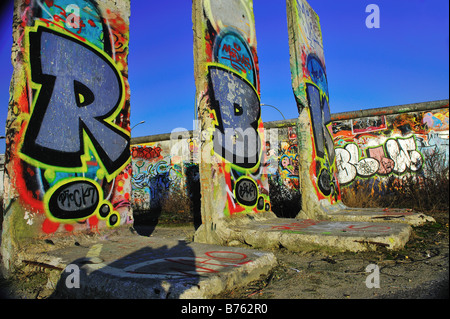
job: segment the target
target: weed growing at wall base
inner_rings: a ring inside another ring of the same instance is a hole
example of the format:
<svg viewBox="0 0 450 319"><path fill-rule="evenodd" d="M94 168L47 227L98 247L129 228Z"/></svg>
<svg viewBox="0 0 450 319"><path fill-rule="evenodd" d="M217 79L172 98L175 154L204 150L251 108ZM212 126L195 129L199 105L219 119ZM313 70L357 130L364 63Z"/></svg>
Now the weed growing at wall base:
<svg viewBox="0 0 450 319"><path fill-rule="evenodd" d="M449 201L449 167L448 162L443 161L444 154L436 152L427 156L425 160L426 171L419 174L392 175L384 179L379 179L371 181L370 186L359 180L342 190L342 200L347 206L354 207L377 207L400 208L410 208L421 212L434 213L448 213Z"/></svg>
<svg viewBox="0 0 450 319"><path fill-rule="evenodd" d="M193 202L183 190L175 190L177 191L170 192L167 197L163 200L161 214L161 222L167 222L171 224L188 223L192 223L194 218L193 207Z"/></svg>

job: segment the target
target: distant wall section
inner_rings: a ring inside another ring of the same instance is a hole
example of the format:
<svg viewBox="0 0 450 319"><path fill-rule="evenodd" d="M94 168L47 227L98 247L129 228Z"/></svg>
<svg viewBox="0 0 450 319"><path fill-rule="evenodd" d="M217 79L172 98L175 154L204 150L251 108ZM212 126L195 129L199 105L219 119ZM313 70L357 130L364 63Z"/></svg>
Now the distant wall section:
<svg viewBox="0 0 450 319"><path fill-rule="evenodd" d="M358 112L337 114L333 124L333 131L339 182L342 187L352 185L355 181L368 182L372 185L379 185L376 181L382 181L391 176L400 177L406 174L425 175L433 174L437 161L442 169L449 166L449 113L448 102L443 101L435 104L437 108L429 109L433 105L422 104L412 105L410 109L405 105L402 110L398 107L385 110L375 110L367 116L359 117Z"/></svg>
<svg viewBox="0 0 450 319"><path fill-rule="evenodd" d="M427 166L431 157L438 156L444 168L449 164L449 113L448 100L335 114L331 114L335 150L337 159L337 174L341 187L345 188L360 180L360 187L371 188L390 177L399 177L409 174L422 176L429 172ZM132 139L133 172L132 204L135 210L151 211L159 209L170 192L181 192L191 198L196 198L192 192L192 183L199 183L198 162L199 145L193 132L184 132L184 138L171 138L170 134L144 137ZM298 140L296 128L297 119L264 123L266 159L263 164L266 169L273 212L280 217L295 217L301 209L301 200L302 193L299 178ZM373 191L383 190L376 187Z"/></svg>

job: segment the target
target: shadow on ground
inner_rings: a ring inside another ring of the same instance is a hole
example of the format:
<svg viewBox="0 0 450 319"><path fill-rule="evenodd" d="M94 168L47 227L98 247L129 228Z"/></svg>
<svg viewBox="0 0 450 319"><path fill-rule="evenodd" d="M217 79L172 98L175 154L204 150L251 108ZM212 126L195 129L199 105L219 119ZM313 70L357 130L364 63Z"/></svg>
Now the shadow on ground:
<svg viewBox="0 0 450 319"><path fill-rule="evenodd" d="M71 298L86 299L178 299L185 291L198 284L199 278L195 265L195 255L192 249L183 241L178 241L177 245L171 247L163 246L155 248L148 246L139 249L111 262L103 262L104 257L100 252L99 257L80 258L74 261L62 272L54 293L48 298L53 299ZM110 255L105 258L111 260Z"/></svg>

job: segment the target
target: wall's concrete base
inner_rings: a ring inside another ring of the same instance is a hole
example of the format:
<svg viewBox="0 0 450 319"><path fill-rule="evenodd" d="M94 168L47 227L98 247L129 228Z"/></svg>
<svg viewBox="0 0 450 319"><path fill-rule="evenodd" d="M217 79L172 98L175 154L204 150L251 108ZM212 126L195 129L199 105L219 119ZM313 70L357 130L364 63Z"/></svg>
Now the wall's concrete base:
<svg viewBox="0 0 450 319"><path fill-rule="evenodd" d="M321 249L337 251L358 251L375 250L380 247L384 247L394 250L401 249L409 239L411 232L411 226L403 224L397 224L359 222L341 221L343 222L329 221L323 221L291 219L279 219L275 220L269 220L240 227L238 231L248 244L255 248L278 248L283 247L292 251L302 251L314 249Z"/></svg>
<svg viewBox="0 0 450 319"><path fill-rule="evenodd" d="M340 203L333 205L324 205L322 208L330 219L334 221L349 221L372 222L392 222L405 223L412 226L420 226L428 222L435 222L435 219L422 213L416 212L410 209L379 208L351 208Z"/></svg>
<svg viewBox="0 0 450 319"><path fill-rule="evenodd" d="M57 277L55 298L110 298L133 299L174 298L178 299L191 298L195 299L209 298L231 288L243 286L268 274L277 264L275 256L271 253L241 248L227 248L218 246L187 242L180 239L157 237L146 237L134 235L112 237L108 240L101 240L87 244L82 244L50 251L35 252L21 257L27 262L60 270L61 275ZM76 266L80 271L79 288L72 287L75 283L74 278Z"/></svg>
<svg viewBox="0 0 450 319"><path fill-rule="evenodd" d="M292 251L302 251L322 249L337 251L357 251L374 250L380 247L394 250L401 249L409 239L412 229L409 225L402 223L347 221L318 220L308 219L269 218L256 220L248 217L243 217L225 222L205 224L196 233L195 240L199 242L229 246L245 245L249 247L268 249L285 248Z"/></svg>

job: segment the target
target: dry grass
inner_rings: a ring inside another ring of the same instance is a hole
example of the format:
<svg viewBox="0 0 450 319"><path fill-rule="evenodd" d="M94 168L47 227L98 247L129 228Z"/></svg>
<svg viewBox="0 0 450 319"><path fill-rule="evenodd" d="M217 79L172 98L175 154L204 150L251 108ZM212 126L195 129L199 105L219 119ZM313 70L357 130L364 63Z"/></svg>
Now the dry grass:
<svg viewBox="0 0 450 319"><path fill-rule="evenodd" d="M194 218L192 206L193 204L191 200L184 189L177 189L167 193L169 194L165 197L162 202L161 209L160 222L169 223L192 223Z"/></svg>
<svg viewBox="0 0 450 319"><path fill-rule="evenodd" d="M375 189L381 184L377 183L378 186L373 186L374 182L357 180L349 186L345 187L341 187L342 202L349 207L367 208L372 207L379 207L384 205L380 205L381 196ZM373 185L368 185L370 183Z"/></svg>
<svg viewBox="0 0 450 319"><path fill-rule="evenodd" d="M425 171L414 174L407 174L400 176L392 175L387 178L371 179L366 181L362 180L355 181L352 185L342 188L342 199L345 204L350 207L377 207L400 208L409 208L432 215L436 214L444 216L448 219L449 207L449 167L441 155L436 154L427 156L425 163Z"/></svg>

